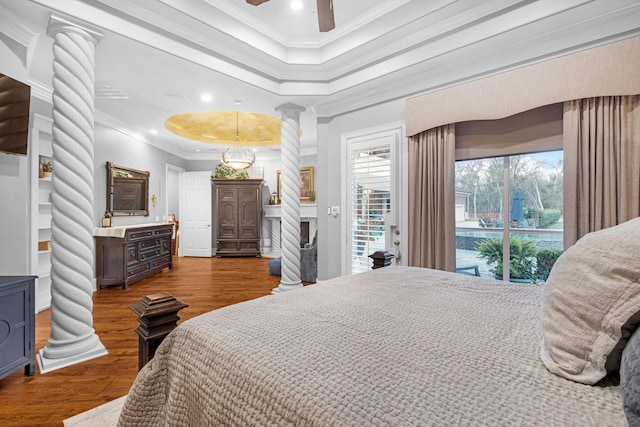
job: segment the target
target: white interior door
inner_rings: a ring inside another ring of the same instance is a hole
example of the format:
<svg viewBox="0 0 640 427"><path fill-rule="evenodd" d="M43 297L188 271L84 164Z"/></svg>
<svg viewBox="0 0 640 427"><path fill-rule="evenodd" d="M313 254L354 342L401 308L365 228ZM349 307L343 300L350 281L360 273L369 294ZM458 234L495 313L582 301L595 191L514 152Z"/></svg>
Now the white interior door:
<svg viewBox="0 0 640 427"><path fill-rule="evenodd" d="M182 177L182 200L180 208L180 233L179 256L212 257L212 192L210 179L211 175L210 170L201 172L183 172Z"/></svg>

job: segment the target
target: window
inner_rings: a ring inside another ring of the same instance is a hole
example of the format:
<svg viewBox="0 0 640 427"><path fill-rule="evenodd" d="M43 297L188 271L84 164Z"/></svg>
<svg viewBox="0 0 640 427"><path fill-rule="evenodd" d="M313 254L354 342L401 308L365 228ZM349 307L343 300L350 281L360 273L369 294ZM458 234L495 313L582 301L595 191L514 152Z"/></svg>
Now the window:
<svg viewBox="0 0 640 427"><path fill-rule="evenodd" d="M545 280L555 259L561 254L563 241L562 228L562 150L461 161L456 163L456 262L459 272L475 274L503 279L506 275L512 281L536 282Z"/></svg>

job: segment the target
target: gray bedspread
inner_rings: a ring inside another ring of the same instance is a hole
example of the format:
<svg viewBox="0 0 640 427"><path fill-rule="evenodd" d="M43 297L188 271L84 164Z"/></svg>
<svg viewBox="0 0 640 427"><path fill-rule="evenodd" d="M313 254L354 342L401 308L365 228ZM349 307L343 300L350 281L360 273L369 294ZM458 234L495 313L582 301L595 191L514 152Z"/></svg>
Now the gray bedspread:
<svg viewBox="0 0 640 427"><path fill-rule="evenodd" d="M155 357L139 374L127 398L120 420L120 426L170 426L267 425L315 426L414 425L451 426L627 426L618 386L587 386L549 374L539 359L542 286L511 284L485 279L412 267L388 267L357 275L335 279L278 295L269 296L216 310L182 323L159 348Z"/></svg>

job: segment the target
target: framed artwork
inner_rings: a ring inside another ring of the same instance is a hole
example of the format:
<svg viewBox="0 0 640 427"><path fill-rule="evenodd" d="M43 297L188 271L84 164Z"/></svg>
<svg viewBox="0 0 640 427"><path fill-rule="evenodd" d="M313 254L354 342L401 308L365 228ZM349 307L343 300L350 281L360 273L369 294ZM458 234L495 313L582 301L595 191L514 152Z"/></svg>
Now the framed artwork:
<svg viewBox="0 0 640 427"><path fill-rule="evenodd" d="M50 178L52 170L52 161L51 157L40 155L39 158L39 178Z"/></svg>
<svg viewBox="0 0 640 427"><path fill-rule="evenodd" d="M310 202L315 201L314 178L314 167L304 167L300 169L300 202ZM282 192L281 189L281 172L279 169L277 172L277 204L281 203Z"/></svg>

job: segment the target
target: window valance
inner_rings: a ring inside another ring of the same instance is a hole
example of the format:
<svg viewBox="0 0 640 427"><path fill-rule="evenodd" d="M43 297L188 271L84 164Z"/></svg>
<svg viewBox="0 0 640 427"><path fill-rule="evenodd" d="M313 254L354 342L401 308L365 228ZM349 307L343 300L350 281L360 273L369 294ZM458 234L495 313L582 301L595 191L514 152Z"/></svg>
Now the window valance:
<svg viewBox="0 0 640 427"><path fill-rule="evenodd" d="M609 95L630 95L640 93L640 36L631 38L552 59L459 85L407 99L406 104L406 134L410 136L442 125L472 120L488 120L502 118L542 106L577 99Z"/></svg>

